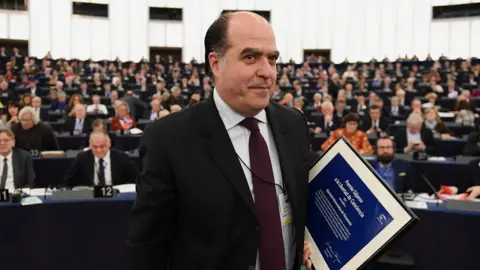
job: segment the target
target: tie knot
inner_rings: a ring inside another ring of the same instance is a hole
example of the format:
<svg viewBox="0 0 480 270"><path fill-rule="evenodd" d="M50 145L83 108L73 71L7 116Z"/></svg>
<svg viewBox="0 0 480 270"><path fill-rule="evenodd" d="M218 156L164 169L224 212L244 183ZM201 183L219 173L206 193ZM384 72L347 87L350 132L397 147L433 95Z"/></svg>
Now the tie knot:
<svg viewBox="0 0 480 270"><path fill-rule="evenodd" d="M8 158L5 157L3 161L5 162L3 163L7 163L8 162Z"/></svg>
<svg viewBox="0 0 480 270"><path fill-rule="evenodd" d="M250 130L250 132L259 131L258 122L258 120L254 118L250 117L248 117L241 121L240 124L241 125Z"/></svg>

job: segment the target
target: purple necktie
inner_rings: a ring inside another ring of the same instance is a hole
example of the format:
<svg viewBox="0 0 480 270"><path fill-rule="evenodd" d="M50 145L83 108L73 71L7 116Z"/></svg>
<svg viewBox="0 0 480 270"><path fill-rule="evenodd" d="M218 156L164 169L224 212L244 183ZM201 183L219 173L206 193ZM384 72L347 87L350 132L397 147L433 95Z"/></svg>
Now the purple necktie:
<svg viewBox="0 0 480 270"><path fill-rule="evenodd" d="M252 174L253 188L256 209L260 227L259 238L259 257L261 270L286 270L286 264L283 237L277 200L276 190L272 166L267 145L263 137L260 132L256 118L246 118L239 124L250 130L249 146L250 166Z"/></svg>

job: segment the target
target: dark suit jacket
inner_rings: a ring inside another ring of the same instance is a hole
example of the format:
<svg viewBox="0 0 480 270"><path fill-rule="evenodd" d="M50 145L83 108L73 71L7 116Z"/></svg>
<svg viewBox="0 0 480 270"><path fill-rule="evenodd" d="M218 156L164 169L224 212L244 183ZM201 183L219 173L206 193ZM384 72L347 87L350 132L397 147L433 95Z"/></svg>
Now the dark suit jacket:
<svg viewBox="0 0 480 270"><path fill-rule="evenodd" d="M143 109L144 110L148 108L149 106L147 103L136 97L132 96L127 96L127 95L123 97L119 100L126 102L128 104L129 108L129 114L135 118L135 119L141 115L137 115L137 109L138 109L142 110L142 113L140 114L143 114Z"/></svg>
<svg viewBox="0 0 480 270"><path fill-rule="evenodd" d="M368 130L372 127L372 121L369 116L365 116L362 121L361 130L366 132ZM389 124L389 120L386 118L385 117L381 117L379 121L379 128L384 132L388 132Z"/></svg>
<svg viewBox="0 0 480 270"><path fill-rule="evenodd" d="M75 128L76 121L76 117L68 117L66 121L65 120L65 125L66 131L70 132L72 135ZM82 132L83 134L87 134L92 131L92 121L90 118L86 117L85 116L84 120Z"/></svg>
<svg viewBox="0 0 480 270"><path fill-rule="evenodd" d="M258 223L254 202L243 171L231 141L217 110L212 97L184 111L169 115L148 125L144 132L140 148L140 156L143 166L142 174L137 181L137 197L132 213L128 241L128 247L131 269L180 270L180 269L237 270L254 269L259 246ZM303 253L303 245L306 216L307 185L310 160L308 129L302 114L293 109L271 101L266 109L267 118L277 147L282 175L292 207L296 246L295 269L300 269Z"/></svg>
<svg viewBox="0 0 480 270"><path fill-rule="evenodd" d="M78 154L65 177L65 186L69 187L80 186L94 186L94 163L95 161L94 156L91 151L85 151ZM137 168L130 159L128 155L118 150L110 149L110 158L111 162L110 166L113 185L117 185L129 183L134 183L138 174Z"/></svg>
<svg viewBox="0 0 480 270"><path fill-rule="evenodd" d="M342 122L341 121L335 113L334 114L332 118L332 124L327 126L327 128L325 128L325 119L324 115L321 115L319 116L314 119L316 127L320 127L322 130L322 132L326 132L328 133L342 127L338 124Z"/></svg>
<svg viewBox="0 0 480 270"><path fill-rule="evenodd" d="M398 116L405 116L405 108L403 106L399 106L398 109ZM392 108L390 106L388 109L388 113L384 115L386 115L390 117L394 116L392 112Z"/></svg>
<svg viewBox="0 0 480 270"><path fill-rule="evenodd" d="M407 139L407 128L399 128L394 135L396 147L396 152L400 153L404 153L404 149L407 145L408 144ZM423 127L421 130L421 138L426 147L426 152L429 154L433 154L435 142L432 131L428 129Z"/></svg>
<svg viewBox="0 0 480 270"><path fill-rule="evenodd" d="M468 137L468 141L463 150L463 155L470 156L480 156L480 132L473 132L475 133L471 133Z"/></svg>
<svg viewBox="0 0 480 270"><path fill-rule="evenodd" d="M35 186L34 182L35 174L33 166L33 162L29 152L19 149L13 149L12 154L12 160L13 172L14 184L15 188L24 188L28 187L32 188Z"/></svg>

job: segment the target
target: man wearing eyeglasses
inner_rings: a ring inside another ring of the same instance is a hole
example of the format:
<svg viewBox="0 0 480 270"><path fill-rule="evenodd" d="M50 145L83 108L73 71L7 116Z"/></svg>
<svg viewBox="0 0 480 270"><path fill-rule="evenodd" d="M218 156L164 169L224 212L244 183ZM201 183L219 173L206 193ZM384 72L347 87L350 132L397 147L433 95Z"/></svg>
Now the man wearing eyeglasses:
<svg viewBox="0 0 480 270"><path fill-rule="evenodd" d="M407 191L408 187L406 180L409 173L409 169L408 164L404 161L399 159L395 159L395 148L393 140L389 137L382 137L377 140L376 147L376 160L374 164L374 167L377 172L382 178L395 192L400 193Z"/></svg>

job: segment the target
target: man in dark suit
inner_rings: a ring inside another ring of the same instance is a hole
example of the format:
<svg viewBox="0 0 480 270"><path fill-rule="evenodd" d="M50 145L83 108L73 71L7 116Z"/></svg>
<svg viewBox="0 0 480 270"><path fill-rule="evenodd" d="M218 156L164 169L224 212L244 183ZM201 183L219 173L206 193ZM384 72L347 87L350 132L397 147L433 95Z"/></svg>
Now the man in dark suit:
<svg viewBox="0 0 480 270"><path fill-rule="evenodd" d="M136 119L141 115L143 116L143 114L144 110L148 109L148 104L140 99L138 97L134 96L134 92L132 90L128 90L125 95L121 100L127 103L129 108L130 115ZM142 112L137 114L138 110L138 109Z"/></svg>
<svg viewBox="0 0 480 270"><path fill-rule="evenodd" d="M82 152L78 154L65 177L65 186L70 187L78 186L117 185L130 183L134 183L138 173L137 169L126 153L110 148L111 144L110 139L107 133L100 131L94 131L90 136L90 150Z"/></svg>
<svg viewBox="0 0 480 270"><path fill-rule="evenodd" d="M302 114L296 110L269 100L276 78L276 61L278 57L273 31L269 23L258 15L248 12L237 12L222 15L211 25L206 34L205 44L207 71L213 73L216 89L207 100L183 111L169 115L152 123L145 129L140 148L143 170L137 181L137 198L132 212L128 241L128 246L131 269L141 270L152 269L201 269L218 270L273 269L278 270L299 269L303 263L311 270L308 245L304 246L308 174L310 163L308 128ZM282 205L291 205L293 221L281 221L278 202ZM283 203L285 196L289 196L287 204Z"/></svg>
<svg viewBox="0 0 480 270"><path fill-rule="evenodd" d="M319 116L315 118L315 123L316 127L315 132L317 133L321 132L325 132L328 134L336 129L341 127L342 126L338 124L342 121L334 114L334 109L333 104L329 101L324 101L321 106L322 110L322 114Z"/></svg>
<svg viewBox="0 0 480 270"><path fill-rule="evenodd" d="M388 111L388 115L386 116L393 117L398 117L403 116L405 115L405 111L404 107L400 105L400 101L398 97L397 96L393 96L391 99L391 104Z"/></svg>
<svg viewBox="0 0 480 270"><path fill-rule="evenodd" d="M145 111L143 118L146 119L152 120L156 120L158 117L159 112L163 109L163 108L159 99L153 99L150 104L151 104L151 109Z"/></svg>
<svg viewBox="0 0 480 270"><path fill-rule="evenodd" d="M43 109L42 111L41 104L42 106L42 101L41 97L37 96L34 96L32 99L32 108L34 109L35 113L40 120L41 121L47 121L49 120L49 116L48 109Z"/></svg>
<svg viewBox="0 0 480 270"><path fill-rule="evenodd" d="M388 131L389 126L389 122L387 118L382 117L382 113L380 108L378 106L374 105L369 108L369 115L364 117L361 130L366 132L368 134L375 134L379 135L383 133L387 133Z"/></svg>
<svg viewBox="0 0 480 270"><path fill-rule="evenodd" d="M389 137L381 137L377 140L376 147L376 159L373 165L375 169L386 183L397 193L403 193L407 191L409 186L407 180L410 175L410 168L407 162L395 158L395 146L393 140Z"/></svg>
<svg viewBox="0 0 480 270"><path fill-rule="evenodd" d="M395 140L396 148L397 152L404 153L408 153L416 151L424 151L430 154L434 152L434 146L435 142L434 139L433 134L430 129L423 127L423 119L421 115L416 113L412 113L407 120L407 128L399 128L395 134Z"/></svg>
<svg viewBox="0 0 480 270"><path fill-rule="evenodd" d="M7 189L13 192L15 189L27 187L34 187L34 183L35 173L33 167L33 163L29 152L19 149L13 149L15 142L15 138L13 132L6 128L0 128L0 189Z"/></svg>
<svg viewBox="0 0 480 270"><path fill-rule="evenodd" d="M70 135L74 135L87 134L92 131L92 124L91 119L86 117L86 110L84 105L82 104L78 104L73 108L74 112L74 116L70 117L69 116L65 122L66 130L72 134Z"/></svg>

